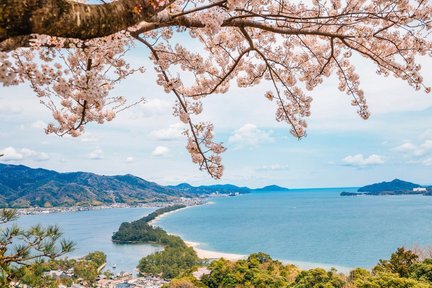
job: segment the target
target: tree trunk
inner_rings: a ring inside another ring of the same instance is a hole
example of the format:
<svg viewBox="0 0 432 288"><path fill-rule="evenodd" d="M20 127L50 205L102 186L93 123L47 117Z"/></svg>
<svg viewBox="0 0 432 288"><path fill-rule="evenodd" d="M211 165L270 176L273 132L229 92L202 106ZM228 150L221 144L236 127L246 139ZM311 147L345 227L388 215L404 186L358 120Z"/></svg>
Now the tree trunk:
<svg viewBox="0 0 432 288"><path fill-rule="evenodd" d="M42 34L70 38L88 39L106 36L118 32L143 21L147 21L175 0L165 1L169 3L162 6L157 6L158 0L120 0L106 4L96 5L83 4L68 0L0 0L0 42L12 37L23 36L33 34Z"/></svg>

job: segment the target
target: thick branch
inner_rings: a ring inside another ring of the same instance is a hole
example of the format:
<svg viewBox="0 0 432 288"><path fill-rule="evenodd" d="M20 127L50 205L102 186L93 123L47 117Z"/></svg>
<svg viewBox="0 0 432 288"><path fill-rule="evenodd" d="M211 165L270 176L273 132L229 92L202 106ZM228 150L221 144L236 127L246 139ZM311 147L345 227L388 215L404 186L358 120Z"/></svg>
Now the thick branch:
<svg viewBox="0 0 432 288"><path fill-rule="evenodd" d="M143 21L151 21L149 20L175 0L166 1L167 3L161 6L157 6L158 1L150 0L120 0L109 3L98 5L92 5L79 3L69 0L2 0L0 6L0 42L13 37L35 34L42 34L67 38L89 39L111 35Z"/></svg>

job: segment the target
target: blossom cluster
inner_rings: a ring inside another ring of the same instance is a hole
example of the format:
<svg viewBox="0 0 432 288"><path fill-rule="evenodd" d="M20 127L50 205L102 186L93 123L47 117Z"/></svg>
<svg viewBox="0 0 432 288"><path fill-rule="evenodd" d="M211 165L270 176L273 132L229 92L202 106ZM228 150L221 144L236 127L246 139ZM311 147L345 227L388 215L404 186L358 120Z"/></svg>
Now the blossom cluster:
<svg viewBox="0 0 432 288"><path fill-rule="evenodd" d="M432 56L432 42L429 37L432 30L432 5L430 1L414 0L331 0L327 1L313 0L309 5L299 1L249 0L179 0L175 1L151 0L151 6L158 7L169 6L154 17L154 23L140 23L129 30L149 51L157 73L156 83L177 99L173 114L188 127L185 131L188 140L186 148L200 168L208 171L212 177L221 178L223 170L220 154L225 150L222 144L214 142L214 126L209 123L194 124L194 118L203 111L202 98L213 94L226 93L233 83L242 88L258 85L264 81L270 83L273 88L263 96L275 104L275 120L285 122L291 127L291 134L300 139L306 135L307 119L311 114L312 97L308 93L324 83L326 78L336 74L339 90L349 96L360 117L367 119L370 115L365 95L360 85L360 78L352 61L352 55L357 54L374 63L378 74L386 77L391 75L405 81L415 89L430 93L431 89L424 83L418 56ZM141 69L132 69L122 57L132 44L128 33L118 33L106 38L84 41L38 36L30 49L19 49L10 54L0 53L0 82L7 86L28 80L41 101L52 111L58 125L50 124L46 131L61 134L67 133L76 136L83 132L83 124L92 121L102 123L113 119L117 111L125 107L125 98L108 96L110 91L118 81ZM180 37L172 37L176 33L182 33Z"/></svg>
<svg viewBox="0 0 432 288"><path fill-rule="evenodd" d="M142 68L133 68L122 58L132 44L130 36L123 33L118 33L102 39L84 41L73 39L62 39L46 36L40 36L33 41L30 48L19 48L8 55L2 54L3 59L0 69L0 81L5 85L28 81L42 104L51 110L55 123L51 123L45 128L46 133L54 133L60 135L68 134L75 137L83 133L86 123L93 122L102 123L113 120L118 112L127 107L126 98L119 96L114 97L109 94L117 83L131 74L139 71L143 72ZM9 69L5 73L2 69Z"/></svg>

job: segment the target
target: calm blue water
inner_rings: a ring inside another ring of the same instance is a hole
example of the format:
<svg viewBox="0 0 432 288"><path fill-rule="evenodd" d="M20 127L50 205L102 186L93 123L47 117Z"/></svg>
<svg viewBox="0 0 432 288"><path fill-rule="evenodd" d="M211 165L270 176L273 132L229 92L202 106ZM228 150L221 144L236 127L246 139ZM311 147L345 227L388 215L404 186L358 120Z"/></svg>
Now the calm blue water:
<svg viewBox="0 0 432 288"><path fill-rule="evenodd" d="M387 259L396 248L404 245L408 247L415 245L432 246L432 197L416 196L340 197L339 193L350 189L307 189L284 192L270 192L256 193L234 197L212 199L213 204L204 205L182 210L161 219L156 223L169 232L180 235L186 240L202 243L200 248L215 251L239 254L248 254L259 251L266 252L276 259L300 262L326 264L330 266L355 267L371 267L380 259ZM77 249L69 257L82 256L92 251L101 250L107 254L109 269L114 264L118 265L116 271L134 271L139 259L160 249L151 245L116 245L111 242L111 236L121 223L138 219L155 209L131 208L129 209L112 209L81 212L23 216L18 220L19 224L26 227L40 223L45 225L58 224L64 232L65 237L77 242Z"/></svg>
<svg viewBox="0 0 432 288"><path fill-rule="evenodd" d="M111 242L111 236L118 228L122 222L128 222L139 219L155 210L157 208L121 208L117 209L109 209L77 212L21 216L16 222L22 227L27 227L38 224L49 225L58 225L64 233L64 238L72 240L77 243L76 250L67 255L70 257L80 257L97 250L104 251L107 255L107 268L116 273L122 271L133 272L141 258L160 250L159 246L138 244L132 245L127 245L115 244ZM116 264L116 269L111 268L113 264Z"/></svg>
<svg viewBox="0 0 432 288"><path fill-rule="evenodd" d="M352 189L307 189L285 192L264 192L232 197L212 199L213 204L186 209L160 219L157 224L172 233L179 235L186 240L202 243L199 248L208 250L239 254L248 254L261 251L269 254L275 259L319 263L347 267L372 267L380 259L388 259L391 253L401 246L411 247L415 245L432 246L432 197L420 196L384 196L342 197L338 195L342 191L356 191Z"/></svg>

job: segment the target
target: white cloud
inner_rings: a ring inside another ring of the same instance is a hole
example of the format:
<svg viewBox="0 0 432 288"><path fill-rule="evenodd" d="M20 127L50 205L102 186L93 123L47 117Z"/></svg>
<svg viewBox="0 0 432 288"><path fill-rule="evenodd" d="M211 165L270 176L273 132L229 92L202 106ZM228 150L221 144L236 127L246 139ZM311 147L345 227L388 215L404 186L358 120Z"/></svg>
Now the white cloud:
<svg viewBox="0 0 432 288"><path fill-rule="evenodd" d="M36 129L45 129L47 127L47 123L43 122L45 121L38 120L38 121L33 122L31 126Z"/></svg>
<svg viewBox="0 0 432 288"><path fill-rule="evenodd" d="M425 153L432 151L432 139L427 139L429 140L425 140L420 146L420 149Z"/></svg>
<svg viewBox="0 0 432 288"><path fill-rule="evenodd" d="M364 167L379 165L384 164L384 160L383 156L375 154L373 154L368 157L366 157L362 154L358 154L354 155L350 155L345 157L342 161L345 164L343 165L360 168L366 168Z"/></svg>
<svg viewBox="0 0 432 288"><path fill-rule="evenodd" d="M420 164L426 166L432 166L432 130L430 128L424 132L420 134L417 141L408 141L392 149L394 151L402 153L402 157L406 159L407 163L412 164Z"/></svg>
<svg viewBox="0 0 432 288"><path fill-rule="evenodd" d="M425 159L422 161L422 163L423 165L428 166L432 166L432 157L430 157Z"/></svg>
<svg viewBox="0 0 432 288"><path fill-rule="evenodd" d="M168 147L164 146L158 146L153 150L152 155L158 157L163 157L168 155L170 151L170 149Z"/></svg>
<svg viewBox="0 0 432 288"><path fill-rule="evenodd" d="M423 140L428 139L432 139L432 129L427 129L427 130L420 134L419 139Z"/></svg>
<svg viewBox="0 0 432 288"><path fill-rule="evenodd" d="M7 147L0 151L0 154L4 154L3 155L0 159L1 160L7 162L13 162L30 159L30 160L39 161L45 161L50 159L49 155L47 153L43 152L38 152L27 148L17 149L13 147Z"/></svg>
<svg viewBox="0 0 432 288"><path fill-rule="evenodd" d="M135 162L133 161L135 160L134 157L130 156L126 158L126 162L129 163Z"/></svg>
<svg viewBox="0 0 432 288"><path fill-rule="evenodd" d="M429 154L432 153L432 138L428 139L425 139L421 135L420 139L424 139L420 144L414 144L411 142L406 142L392 149L395 151L399 152L404 153L405 158L421 157Z"/></svg>
<svg viewBox="0 0 432 288"><path fill-rule="evenodd" d="M99 149L97 149L93 151L89 154L89 159L94 160L100 160L104 158L104 155L103 150Z"/></svg>
<svg viewBox="0 0 432 288"><path fill-rule="evenodd" d="M415 145L410 142L406 142L394 148L393 150L401 152L409 152L413 151L417 149Z"/></svg>
<svg viewBox="0 0 432 288"><path fill-rule="evenodd" d="M164 100L156 99L151 99L140 104L140 108L141 108L143 116L145 117L158 115L162 114L165 115L170 114L170 110L172 109L172 104L169 102Z"/></svg>
<svg viewBox="0 0 432 288"><path fill-rule="evenodd" d="M23 109L21 107L10 105L0 105L0 114L5 115L10 115L19 114L21 113Z"/></svg>
<svg viewBox="0 0 432 288"><path fill-rule="evenodd" d="M230 143L237 144L239 148L245 146L254 147L261 145L259 144L272 142L275 140L271 137L272 131L266 131L259 129L256 125L248 123L244 125L238 129L234 131L233 135L230 136L228 140Z"/></svg>
<svg viewBox="0 0 432 288"><path fill-rule="evenodd" d="M87 132L80 137L80 141L86 143L93 142L97 142L99 139L91 133L89 132Z"/></svg>
<svg viewBox="0 0 432 288"><path fill-rule="evenodd" d="M289 165L275 164L271 164L273 165L265 165L257 168L256 170L261 171L284 171L289 170L291 166Z"/></svg>
<svg viewBox="0 0 432 288"><path fill-rule="evenodd" d="M157 140L164 141L169 141L176 140L182 137L182 133L184 129L184 125L180 123L176 123L169 126L169 128L156 130L153 130L150 134L151 137Z"/></svg>

